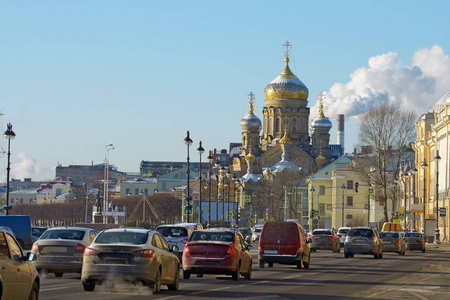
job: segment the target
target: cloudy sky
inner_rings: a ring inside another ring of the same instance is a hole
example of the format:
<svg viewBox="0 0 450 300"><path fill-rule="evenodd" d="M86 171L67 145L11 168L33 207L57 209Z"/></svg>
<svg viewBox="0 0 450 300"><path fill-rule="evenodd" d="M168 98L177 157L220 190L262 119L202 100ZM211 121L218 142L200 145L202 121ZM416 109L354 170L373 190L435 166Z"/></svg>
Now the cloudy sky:
<svg viewBox="0 0 450 300"><path fill-rule="evenodd" d="M195 150L201 140L205 149L228 149L230 142L241 142L239 121L248 112L247 95L252 90L256 97L256 114L262 119L265 86L282 71L284 66L282 45L287 39L292 45L291 69L308 87L312 119L317 115L316 100L320 92L325 92L325 113L332 121L331 142L336 143L336 114L345 114L346 121L345 144L346 152L351 152L357 141L358 125L364 112L374 103L387 101L422 114L443 94L450 90L450 27L448 23L449 1L209 1L41 1L0 1L0 130L5 132L7 123L12 123L17 137L11 141L12 178L53 179L56 165L102 163L106 157L105 146L112 143L115 148L109 152L110 161L122 171L138 173L140 160L186 161L186 146L182 143L188 129L195 145L191 149L191 161L199 161ZM6 175L6 139L1 139L0 147L0 182L5 182Z"/></svg>

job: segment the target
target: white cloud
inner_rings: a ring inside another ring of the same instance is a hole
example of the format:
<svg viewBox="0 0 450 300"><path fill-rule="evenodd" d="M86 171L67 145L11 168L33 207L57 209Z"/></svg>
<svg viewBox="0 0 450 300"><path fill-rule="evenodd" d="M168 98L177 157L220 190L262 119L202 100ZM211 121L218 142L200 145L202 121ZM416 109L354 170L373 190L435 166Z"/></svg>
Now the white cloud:
<svg viewBox="0 0 450 300"><path fill-rule="evenodd" d="M10 179L14 178L23 180L25 178L32 178L32 180L43 180L43 178L50 179L54 179L55 174L54 167L44 166L37 164L35 160L23 152L17 153L17 158L19 162L12 162L11 165L10 175ZM6 182L6 171L5 174L2 173L0 176L0 182Z"/></svg>
<svg viewBox="0 0 450 300"><path fill-rule="evenodd" d="M331 119L336 119L337 114L344 114L347 120L358 120L372 105L381 101L386 101L409 110L413 110L419 115L425 113L437 100L443 94L450 90L450 57L444 53L444 49L437 44L432 47L421 49L415 52L411 61L411 66L403 65L397 53L392 52L369 58L368 67L359 68L350 75L350 81L346 83L335 83L325 95L324 100L324 114ZM311 110L311 119L317 118L318 103Z"/></svg>

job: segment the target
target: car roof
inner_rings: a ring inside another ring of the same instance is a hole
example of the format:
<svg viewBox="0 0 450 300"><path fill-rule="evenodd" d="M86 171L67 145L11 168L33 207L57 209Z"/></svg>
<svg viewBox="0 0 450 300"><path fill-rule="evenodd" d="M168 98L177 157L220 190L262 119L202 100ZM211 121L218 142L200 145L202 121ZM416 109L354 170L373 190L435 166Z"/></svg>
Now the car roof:
<svg viewBox="0 0 450 300"><path fill-rule="evenodd" d="M80 227L52 227L47 229L48 230L61 230L65 229L70 230L78 230L83 231L94 230L90 228Z"/></svg>
<svg viewBox="0 0 450 300"><path fill-rule="evenodd" d="M160 225L156 228L165 227L187 227L185 228L196 227L200 225L201 224L193 223L179 223L177 224L168 224Z"/></svg>
<svg viewBox="0 0 450 300"><path fill-rule="evenodd" d="M143 233L154 232L154 230L142 228L109 228L111 229L106 229L101 232L134 232Z"/></svg>

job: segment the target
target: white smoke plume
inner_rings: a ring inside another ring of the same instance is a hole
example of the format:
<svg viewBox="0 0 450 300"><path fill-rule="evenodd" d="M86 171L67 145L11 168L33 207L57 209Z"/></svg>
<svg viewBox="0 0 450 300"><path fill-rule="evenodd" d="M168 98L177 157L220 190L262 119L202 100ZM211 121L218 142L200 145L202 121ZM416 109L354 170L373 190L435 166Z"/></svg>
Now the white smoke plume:
<svg viewBox="0 0 450 300"><path fill-rule="evenodd" d="M41 178L44 174L48 179L54 179L54 168L41 166L37 164L35 160L23 152L17 153L17 159L13 159L16 161L18 160L18 162L11 162L10 180L13 178L18 179L31 178L33 179L37 177ZM6 171L4 175L3 172L0 176L0 182L6 182Z"/></svg>
<svg viewBox="0 0 450 300"><path fill-rule="evenodd" d="M436 102L439 97L450 90L450 57L444 53L444 49L437 44L432 47L421 49L414 53L410 66L403 65L397 53L392 52L369 58L368 67L359 68L350 75L350 81L346 83L335 83L328 92L324 92L324 115L331 119L337 119L337 114L344 114L347 120L359 120L364 113L374 104L383 101L398 105L403 108L414 111L419 115L424 113ZM318 102L311 109L311 119L317 118L318 113Z"/></svg>

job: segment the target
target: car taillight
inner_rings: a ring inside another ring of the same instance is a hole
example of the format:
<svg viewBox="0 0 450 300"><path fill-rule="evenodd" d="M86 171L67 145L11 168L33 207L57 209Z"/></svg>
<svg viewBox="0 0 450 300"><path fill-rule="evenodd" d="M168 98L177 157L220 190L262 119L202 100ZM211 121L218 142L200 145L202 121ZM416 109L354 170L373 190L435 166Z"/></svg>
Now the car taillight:
<svg viewBox="0 0 450 300"><path fill-rule="evenodd" d="M35 242L32 246L31 251L32 253L37 254L39 253L38 244L38 242Z"/></svg>
<svg viewBox="0 0 450 300"><path fill-rule="evenodd" d="M260 242L258 245L258 250L261 251L262 251L262 248Z"/></svg>
<svg viewBox="0 0 450 300"><path fill-rule="evenodd" d="M425 240L421 239L418 239L419 242L423 242Z"/></svg>
<svg viewBox="0 0 450 300"><path fill-rule="evenodd" d="M232 256L234 256L234 251L232 246L230 245L229 244L227 251L227 255Z"/></svg>
<svg viewBox="0 0 450 300"><path fill-rule="evenodd" d="M397 244L400 244L400 241L399 240L395 240L396 245Z"/></svg>
<svg viewBox="0 0 450 300"><path fill-rule="evenodd" d="M84 256L88 256L96 254L98 251L99 253L99 251L92 248L86 247L84 251Z"/></svg>
<svg viewBox="0 0 450 300"><path fill-rule="evenodd" d="M153 258L153 255L155 251L152 249L143 249L145 250L140 250L134 251L132 252L134 256L141 257Z"/></svg>
<svg viewBox="0 0 450 300"><path fill-rule="evenodd" d="M302 247L303 246L299 245L297 251L297 253L302 252Z"/></svg>
<svg viewBox="0 0 450 300"><path fill-rule="evenodd" d="M314 238L316 237L313 236L309 237L309 239L316 239Z"/></svg>
<svg viewBox="0 0 450 300"><path fill-rule="evenodd" d="M376 237L375 236L371 237L374 239L372 240L376 240Z"/></svg>
<svg viewBox="0 0 450 300"><path fill-rule="evenodd" d="M337 234L338 237L341 237L343 235L341 234Z"/></svg>
<svg viewBox="0 0 450 300"><path fill-rule="evenodd" d="M76 253L84 253L86 248L86 246L80 243L77 244Z"/></svg>
<svg viewBox="0 0 450 300"><path fill-rule="evenodd" d="M182 239L180 242L184 244L186 244L188 240L189 239Z"/></svg>
<svg viewBox="0 0 450 300"><path fill-rule="evenodd" d="M334 240L336 238L332 237L327 238L330 240Z"/></svg>

